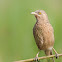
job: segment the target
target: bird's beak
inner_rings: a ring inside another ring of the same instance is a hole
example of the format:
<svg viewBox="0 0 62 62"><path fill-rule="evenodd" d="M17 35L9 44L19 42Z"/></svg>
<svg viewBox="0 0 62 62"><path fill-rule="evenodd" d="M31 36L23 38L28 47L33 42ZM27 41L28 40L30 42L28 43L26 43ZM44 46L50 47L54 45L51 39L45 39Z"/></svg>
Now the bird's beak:
<svg viewBox="0 0 62 62"><path fill-rule="evenodd" d="M38 14L34 12L30 12L32 13L31 14L36 15Z"/></svg>
<svg viewBox="0 0 62 62"><path fill-rule="evenodd" d="M32 14L39 17L41 15L36 14L38 13L32 12L30 13Z"/></svg>

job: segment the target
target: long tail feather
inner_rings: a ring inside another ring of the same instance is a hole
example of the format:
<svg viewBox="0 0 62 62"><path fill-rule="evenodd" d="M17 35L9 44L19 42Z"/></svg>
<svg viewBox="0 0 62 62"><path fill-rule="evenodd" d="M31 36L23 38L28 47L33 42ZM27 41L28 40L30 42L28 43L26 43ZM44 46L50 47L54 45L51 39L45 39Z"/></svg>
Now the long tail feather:
<svg viewBox="0 0 62 62"><path fill-rule="evenodd" d="M48 50L45 50L45 54L48 55L46 56L53 55L52 51ZM53 58L48 58L48 62L56 62L54 60L54 56Z"/></svg>

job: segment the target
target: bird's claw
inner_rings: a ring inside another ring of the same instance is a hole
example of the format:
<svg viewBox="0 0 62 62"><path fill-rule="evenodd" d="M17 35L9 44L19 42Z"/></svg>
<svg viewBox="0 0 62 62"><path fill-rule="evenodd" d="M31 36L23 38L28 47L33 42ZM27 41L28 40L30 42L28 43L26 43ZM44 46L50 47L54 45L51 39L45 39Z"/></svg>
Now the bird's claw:
<svg viewBox="0 0 62 62"><path fill-rule="evenodd" d="M59 56L57 53L55 55L56 59L60 57Z"/></svg>
<svg viewBox="0 0 62 62"><path fill-rule="evenodd" d="M34 61L39 62L39 60L37 56L36 58L35 56Z"/></svg>

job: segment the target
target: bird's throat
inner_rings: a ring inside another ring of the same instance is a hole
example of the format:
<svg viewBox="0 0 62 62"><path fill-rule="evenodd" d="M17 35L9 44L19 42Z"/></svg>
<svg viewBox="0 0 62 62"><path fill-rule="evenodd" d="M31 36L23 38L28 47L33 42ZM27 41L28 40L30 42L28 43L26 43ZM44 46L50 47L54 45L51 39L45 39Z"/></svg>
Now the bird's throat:
<svg viewBox="0 0 62 62"><path fill-rule="evenodd" d="M37 17L36 20L37 20L36 23L39 24L43 24L50 23L48 20L43 18Z"/></svg>

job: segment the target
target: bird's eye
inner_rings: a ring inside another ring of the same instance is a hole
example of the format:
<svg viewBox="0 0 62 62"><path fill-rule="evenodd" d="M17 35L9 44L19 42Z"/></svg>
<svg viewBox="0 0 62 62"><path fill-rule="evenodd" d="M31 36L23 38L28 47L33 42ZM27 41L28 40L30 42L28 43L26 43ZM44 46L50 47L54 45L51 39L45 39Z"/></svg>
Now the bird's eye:
<svg viewBox="0 0 62 62"><path fill-rule="evenodd" d="M41 12L37 13L40 15L41 15Z"/></svg>

